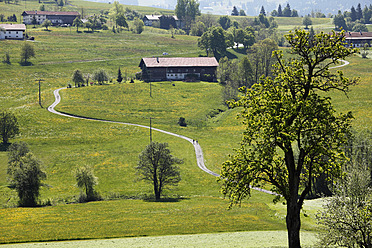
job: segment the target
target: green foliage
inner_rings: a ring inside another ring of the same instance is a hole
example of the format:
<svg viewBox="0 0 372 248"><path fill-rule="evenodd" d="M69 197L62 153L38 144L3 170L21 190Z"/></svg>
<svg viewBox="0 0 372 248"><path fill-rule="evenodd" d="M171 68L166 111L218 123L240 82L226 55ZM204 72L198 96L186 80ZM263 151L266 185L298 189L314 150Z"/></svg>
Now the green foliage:
<svg viewBox="0 0 372 248"><path fill-rule="evenodd" d="M85 191L85 196L81 197L81 202L83 202L97 200L97 196L98 196L94 189L94 188L98 183L98 178L94 176L94 174L93 170L90 166L86 165L76 169L75 176L77 184L78 187Z"/></svg>
<svg viewBox="0 0 372 248"><path fill-rule="evenodd" d="M217 21L224 30L228 30L226 29L230 28L231 24L231 19L227 16L222 16L220 17L219 17L218 21Z"/></svg>
<svg viewBox="0 0 372 248"><path fill-rule="evenodd" d="M185 127L187 126L187 125L186 121L184 117L180 117L178 123L178 125Z"/></svg>
<svg viewBox="0 0 372 248"><path fill-rule="evenodd" d="M30 43L26 42L25 42L21 49L21 64L24 65L28 65L28 59L32 58L30 57L35 57L35 53L34 48Z"/></svg>
<svg viewBox="0 0 372 248"><path fill-rule="evenodd" d="M109 80L109 77L107 73L104 69L100 69L96 70L93 74L93 78L92 78L93 80L98 82L99 84L103 84L104 82Z"/></svg>
<svg viewBox="0 0 372 248"><path fill-rule="evenodd" d="M141 34L143 32L144 28L144 22L140 19L136 17L134 20L133 24L134 28L133 27L133 32L137 34Z"/></svg>
<svg viewBox="0 0 372 248"><path fill-rule="evenodd" d="M75 26L77 28L76 31L79 32L78 29L79 27L83 27L84 25L82 20L78 17L76 17L73 22L73 26Z"/></svg>
<svg viewBox="0 0 372 248"><path fill-rule="evenodd" d="M2 138L2 142L3 144L7 144L10 138L14 138L18 133L19 135L19 126L18 121L16 117L12 112L6 111L5 110L0 112L0 137Z"/></svg>
<svg viewBox="0 0 372 248"><path fill-rule="evenodd" d="M51 21L47 19L48 20L46 20L42 23L42 27L46 27L45 28L47 31L49 27L50 26L52 25L52 22Z"/></svg>
<svg viewBox="0 0 372 248"><path fill-rule="evenodd" d="M309 27L307 26L312 25L312 21L310 17L311 16L306 15L303 19L303 24L307 30L308 28Z"/></svg>
<svg viewBox="0 0 372 248"><path fill-rule="evenodd" d="M167 186L176 186L181 180L179 169L178 167L174 166L174 164L180 164L184 162L179 159L172 156L168 147L168 143L163 143L151 142L139 156L139 160L138 165L136 168L139 175L139 179L151 182L153 185L155 197L156 200L159 201L163 192L164 188Z"/></svg>
<svg viewBox="0 0 372 248"><path fill-rule="evenodd" d="M76 69L73 74L72 76L72 80L75 84L75 87L79 87L84 84L85 80L83 75L81 71L77 69Z"/></svg>
<svg viewBox="0 0 372 248"><path fill-rule="evenodd" d="M7 174L12 177L13 176L17 166L17 162L28 153L30 152L30 150L27 144L27 143L20 141L22 142L16 142L11 144L8 149L8 163Z"/></svg>
<svg viewBox="0 0 372 248"><path fill-rule="evenodd" d="M195 0L177 0L177 3L175 9L175 13L179 20L183 20L185 23L185 29L190 31L191 25L195 20L195 18L201 14L199 8L199 2Z"/></svg>
<svg viewBox="0 0 372 248"><path fill-rule="evenodd" d="M343 160L342 146L346 141L352 117L351 113L343 114L336 114L329 98L321 96L319 92L326 92L335 89L346 92L349 86L356 82L344 77L342 72L333 73L329 69L330 65L335 64L338 59L342 59L357 51L343 46L345 38L343 34L317 34L310 42L309 33L299 30L290 33L286 37L291 47L291 52L298 56L290 61L284 61L281 52L275 52L278 61L275 66L275 77L266 79L247 90L246 95L233 105L243 107L241 118L246 129L244 133L240 149L227 161L222 165L221 176L223 184L222 193L228 196L232 204L238 203L244 198L250 196L250 186L261 186L264 182L269 183L273 186L272 190L283 196L287 204L287 215L286 219L289 238L289 247L299 247L300 213L305 197L310 191L312 178L317 177L324 171L328 172L330 176L338 177L342 175L341 165Z"/></svg>
<svg viewBox="0 0 372 248"><path fill-rule="evenodd" d="M323 247L337 246L346 247L372 247L372 202L370 198L372 192L371 183L371 179L368 171L358 164L354 164L354 167L350 170L345 178L336 185L335 194L334 196L326 200L324 207L323 205L324 210L318 213L317 218L318 222L325 231L320 233L320 244Z"/></svg>
<svg viewBox="0 0 372 248"><path fill-rule="evenodd" d="M117 82L121 83L123 80L121 71L119 66L117 78Z"/></svg>
<svg viewBox="0 0 372 248"><path fill-rule="evenodd" d="M41 162L30 152L28 147L26 143L23 142L19 143L15 143L10 146L8 150L8 170L7 172L10 177L12 187L14 187L18 194L19 200L19 206L28 207L32 207L37 205L37 199L39 195L39 191L41 184L41 180L46 179L46 174L41 170L40 166Z"/></svg>
<svg viewBox="0 0 372 248"><path fill-rule="evenodd" d="M213 52L214 56L220 56L226 53L226 41L225 34L224 30L220 27L212 27L207 30L198 40L198 47L202 49L206 49L207 55L209 55L209 50Z"/></svg>

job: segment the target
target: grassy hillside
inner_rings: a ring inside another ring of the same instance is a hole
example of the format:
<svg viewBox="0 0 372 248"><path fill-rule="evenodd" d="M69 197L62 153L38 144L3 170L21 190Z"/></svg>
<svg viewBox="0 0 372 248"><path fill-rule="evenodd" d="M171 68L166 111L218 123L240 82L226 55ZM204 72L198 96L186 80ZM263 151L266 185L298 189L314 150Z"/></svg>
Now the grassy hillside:
<svg viewBox="0 0 372 248"><path fill-rule="evenodd" d="M147 27L141 35L125 32L117 34L107 31L91 33L78 33L72 28L52 28L49 32L39 28L28 27L28 34L35 37L34 46L37 58L31 58L32 66L22 66L18 63L20 59L20 48L25 41L0 41L0 59L8 52L11 58L11 64L0 63L0 107L14 111L20 121L21 134L13 141L26 141L35 155L43 161L43 167L48 176L39 198L44 202L50 201L53 206L40 208L8 208L16 205L16 193L7 187L6 173L7 155L5 151L0 152L0 223L6 223L0 226L0 243L35 241L159 235L264 230L285 230L285 205L271 205L272 196L255 191L249 201L244 201L241 208L237 207L227 212L228 201L222 198L216 178L201 171L196 165L195 153L191 144L181 139L156 132L152 133L154 140L160 142L168 142L174 155L184 160L181 170L182 181L179 186L165 192L168 198L163 203L146 200L152 193L151 186L136 180L135 168L139 154L149 142L149 131L143 128L67 118L48 113L45 108L54 101L53 90L70 84L72 72L77 68L84 73L92 73L99 68L104 68L114 79L120 66L122 73L131 76L137 71L141 57L158 56L167 51L172 56L197 56L204 53L196 47L197 38L190 36L177 36L172 40L170 33ZM147 125L149 117L154 117L153 126L197 139L201 145L207 167L218 172L221 164L236 147L241 137L242 127L235 118L238 109L228 110L223 106L220 93L222 87L215 83L205 83L161 82L152 84L152 97L149 96L149 85L135 80L135 84L125 83L62 90L62 103L57 106L58 110L75 114ZM350 65L342 69L347 76L361 76L361 83L353 88L348 97L336 92L330 93L337 109L344 112L351 109L355 114L354 127L358 130L372 130L371 108L372 81L370 70L372 64L371 59L365 60L358 56L350 58ZM74 173L75 168L85 164L92 165L99 180L97 189L106 201L83 204L66 204L76 202L79 191L75 184ZM316 231L313 217L318 204L309 206L308 216L303 219L303 230ZM110 5L77 1L75 5L84 6L93 11ZM35 80L42 78L42 109L38 104L38 84ZM187 128L176 125L179 117L185 117L188 124ZM233 55L242 56L231 49ZM325 22L316 25L329 25Z"/></svg>

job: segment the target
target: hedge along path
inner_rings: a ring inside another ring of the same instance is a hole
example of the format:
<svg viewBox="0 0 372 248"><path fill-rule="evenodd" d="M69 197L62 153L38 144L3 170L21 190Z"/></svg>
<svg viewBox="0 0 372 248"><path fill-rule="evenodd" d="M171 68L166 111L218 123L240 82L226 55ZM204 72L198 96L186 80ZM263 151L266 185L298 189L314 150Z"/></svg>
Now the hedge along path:
<svg viewBox="0 0 372 248"><path fill-rule="evenodd" d="M63 112L59 112L54 109L61 101L61 97L59 91L67 88L60 88L55 90L54 89L55 102L49 106L47 110L52 113L62 116L72 118L87 120L104 122L118 124L134 126L143 128L150 129L150 127L148 126L137 124L123 122L113 121L101 119L82 116L69 114ZM182 135L177 134L156 128L151 127L152 131L153 130L170 135L183 139L189 142L194 146L196 157L198 167L205 172L218 178L220 175L210 170L205 166L204 161L203 153L201 147L198 142L198 141ZM269 194L276 195L278 194L268 190L255 187L250 188Z"/></svg>

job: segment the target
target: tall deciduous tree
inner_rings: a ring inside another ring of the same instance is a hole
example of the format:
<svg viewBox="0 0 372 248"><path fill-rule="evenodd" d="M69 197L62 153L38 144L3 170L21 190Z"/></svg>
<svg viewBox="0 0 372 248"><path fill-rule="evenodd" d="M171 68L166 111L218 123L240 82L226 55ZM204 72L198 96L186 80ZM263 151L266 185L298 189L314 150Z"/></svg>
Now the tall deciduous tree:
<svg viewBox="0 0 372 248"><path fill-rule="evenodd" d="M297 30L286 35L287 40L291 46L291 52L298 57L285 62L280 51L274 52L278 60L275 66L275 78L269 77L247 90L246 95L232 105L243 107L241 117L246 128L240 148L231 158L222 165L221 178L223 183L222 192L230 198L231 204L239 203L243 198L250 196L250 187L268 183L272 185L272 190L282 196L286 200L287 212L286 221L290 248L300 247L300 213L305 197L310 192L312 179L325 171L336 178L342 175L341 163L344 158L342 148L347 139L346 135L349 131L352 116L350 112L346 114L336 114L329 97L319 93L334 90L347 92L350 85L357 82L344 77L342 72L330 72L329 67L347 56L356 52L356 50L344 47L345 38L343 33L316 34L310 43L309 33L302 30Z"/></svg>
<svg viewBox="0 0 372 248"><path fill-rule="evenodd" d="M136 168L138 172L140 179L151 182L153 184L154 192L156 200L160 200L162 192L166 186L171 185L177 185L181 179L179 169L179 168L174 165L183 163L183 161L179 159L172 156L167 143L163 143L151 142L139 156L139 160L138 165Z"/></svg>
<svg viewBox="0 0 372 248"><path fill-rule="evenodd" d="M9 147L8 152L8 170L7 172L10 177L10 181L12 185L18 193L19 201L19 206L29 207L36 206L39 194L39 190L41 186L41 180L46 179L46 174L40 169L41 162L30 152L28 147L26 143L14 143Z"/></svg>
<svg viewBox="0 0 372 248"><path fill-rule="evenodd" d="M19 127L18 122L16 117L13 113L6 111L1 111L0 114L0 136L2 139L3 144L8 144L9 139L12 138L19 133Z"/></svg>

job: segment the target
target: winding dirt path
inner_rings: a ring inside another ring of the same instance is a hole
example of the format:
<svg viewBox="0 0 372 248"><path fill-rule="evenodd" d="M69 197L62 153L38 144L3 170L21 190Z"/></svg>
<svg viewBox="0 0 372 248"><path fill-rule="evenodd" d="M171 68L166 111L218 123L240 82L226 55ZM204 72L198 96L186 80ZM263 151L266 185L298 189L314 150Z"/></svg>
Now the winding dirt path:
<svg viewBox="0 0 372 248"><path fill-rule="evenodd" d="M137 124L106 120L87 117L68 114L59 112L54 109L60 102L61 101L61 97L59 93L60 89L61 90L66 88L62 88L54 90L55 102L51 105L48 107L48 111L55 114L62 116L73 118L88 120L95 121L105 122L119 124L134 126L150 129L150 127L148 126ZM160 132L180 138L185 140L189 142L194 146L197 162L198 167L205 172L216 177L220 177L218 176L220 175L210 170L205 166L204 162L203 153L201 147L198 142L192 139L185 136L166 131L156 128L151 127L153 128L151 129Z"/></svg>

